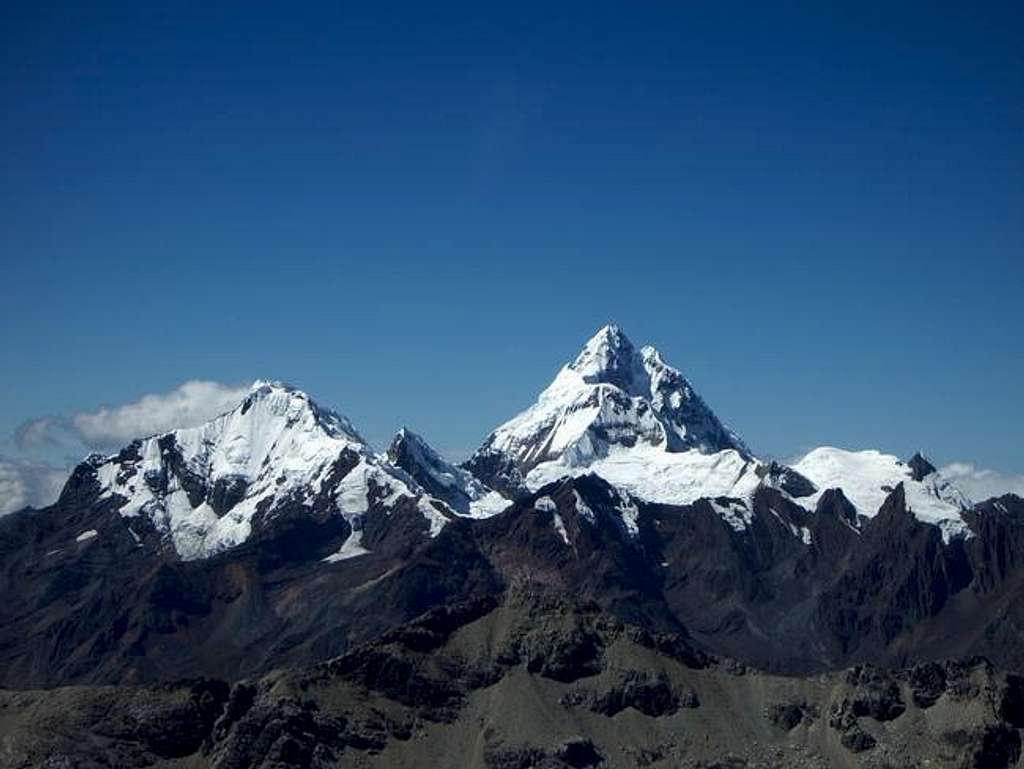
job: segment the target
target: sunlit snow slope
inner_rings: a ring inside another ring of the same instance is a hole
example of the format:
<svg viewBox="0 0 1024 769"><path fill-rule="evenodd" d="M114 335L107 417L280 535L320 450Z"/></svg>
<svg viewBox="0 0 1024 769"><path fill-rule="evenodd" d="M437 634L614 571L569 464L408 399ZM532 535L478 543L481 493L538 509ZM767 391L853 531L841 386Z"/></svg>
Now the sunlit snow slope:
<svg viewBox="0 0 1024 769"><path fill-rule="evenodd" d="M951 483L933 469L918 480L909 464L893 456L875 450L851 451L830 447L820 447L811 451L793 465L796 470L815 484L819 491L806 501L814 505L824 491L831 488L840 488L861 515L872 517L877 513L888 495L898 484L903 483L908 507L920 520L940 526L945 537L967 531L960 514L971 507L971 501Z"/></svg>
<svg viewBox="0 0 1024 769"><path fill-rule="evenodd" d="M388 505L402 497L416 497L419 511L429 520L431 533L437 533L447 520L445 506L428 498L406 475L378 459L346 418L317 406L305 393L281 384L257 381L239 407L201 426L174 431L135 442L119 454L100 461L96 470L103 497L117 499L122 517L144 517L166 536L183 560L204 557L242 543L250 536L256 517L271 521L275 510L286 503L327 505L359 529L358 519L372 503ZM350 550L359 542L349 541Z"/></svg>

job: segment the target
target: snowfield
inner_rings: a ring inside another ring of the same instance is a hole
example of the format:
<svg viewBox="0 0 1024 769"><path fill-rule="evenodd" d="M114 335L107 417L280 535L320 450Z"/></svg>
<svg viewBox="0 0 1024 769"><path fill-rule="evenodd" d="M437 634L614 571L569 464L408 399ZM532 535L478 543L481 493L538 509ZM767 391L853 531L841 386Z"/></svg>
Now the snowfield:
<svg viewBox="0 0 1024 769"><path fill-rule="evenodd" d="M733 449L706 455L695 449L680 453L670 453L655 447L623 448L609 448L608 455L586 462L578 462L565 458L537 465L526 477L530 489L537 489L562 477L594 473L615 486L644 501L678 505L690 504L701 498L734 497L745 499L751 496L761 480L756 474L757 461L745 458Z"/></svg>
<svg viewBox="0 0 1024 769"><path fill-rule="evenodd" d="M909 466L896 457L876 450L851 451L830 447L820 447L811 451L793 465L796 470L813 482L818 489L816 494L802 501L812 509L822 494L828 489L839 488L860 514L869 517L876 515L890 492L899 484L903 484L908 508L919 520L939 526L945 539L970 534L961 514L972 506L971 501L936 471L919 481L914 481Z"/></svg>

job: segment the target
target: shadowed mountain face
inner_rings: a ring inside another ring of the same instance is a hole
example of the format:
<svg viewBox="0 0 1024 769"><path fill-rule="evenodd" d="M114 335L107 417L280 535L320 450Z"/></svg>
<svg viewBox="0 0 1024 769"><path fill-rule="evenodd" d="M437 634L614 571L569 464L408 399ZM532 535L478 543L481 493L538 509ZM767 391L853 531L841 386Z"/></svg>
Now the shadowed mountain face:
<svg viewBox="0 0 1024 769"><path fill-rule="evenodd" d="M508 590L503 599L448 604L323 664L236 682L202 679L146 687L80 688L0 694L0 721L4 734L3 766L187 766L199 769L323 769L346 766L471 769L618 767L828 767L927 766L942 769L1009 769L1019 761L1024 720L1024 678L1001 673L979 658L886 670L863 666L812 678L783 678L750 670L732 660L706 655L678 634L653 633L624 623L593 605L565 599L559 592L522 582Z"/></svg>
<svg viewBox="0 0 1024 769"><path fill-rule="evenodd" d="M618 618L652 631L677 633L707 652L726 654L763 669L792 673L834 669L862 661L886 665L980 653L1010 668L1024 665L1019 620L1024 612L1024 501L1010 496L982 505L973 519L974 535L945 542L939 528L921 522L908 512L901 488L894 490L880 513L858 529L852 507L839 491L823 496L813 514L793 503L782 490L762 488L748 510L727 499L701 500L687 507L641 503L596 476L570 477L534 492L498 515L484 519L454 518L434 537L413 498L389 507L370 507L361 519L364 555L326 562L351 535L342 518L288 509L246 544L211 558L187 561L139 544L108 505L83 505L92 477L84 469L53 508L0 519L0 584L7 599L0 608L0 684L17 688L79 683L127 683L198 675L235 678L327 659L429 610L457 601L501 598L512 584L529 580L593 602Z"/></svg>

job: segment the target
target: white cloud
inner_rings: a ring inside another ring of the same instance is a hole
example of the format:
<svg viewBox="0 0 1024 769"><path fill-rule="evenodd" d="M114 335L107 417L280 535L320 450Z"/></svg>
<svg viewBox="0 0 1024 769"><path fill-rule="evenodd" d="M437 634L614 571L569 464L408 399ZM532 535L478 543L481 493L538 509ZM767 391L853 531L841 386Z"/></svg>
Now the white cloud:
<svg viewBox="0 0 1024 769"><path fill-rule="evenodd" d="M974 501L979 502L993 497L1011 493L1024 497L1024 475L1005 474L994 470L979 468L970 463L955 462L940 468L941 474L951 481Z"/></svg>
<svg viewBox="0 0 1024 769"><path fill-rule="evenodd" d="M138 401L114 407L104 407L94 411L77 413L68 418L49 416L28 421L18 428L15 438L17 445L24 449L61 443L68 436L76 438L89 447L97 449L119 448L135 439L180 428L197 426L237 406L248 392L249 387L237 387L211 381L191 380L168 392L143 395Z"/></svg>
<svg viewBox="0 0 1024 769"><path fill-rule="evenodd" d="M54 467L44 463L0 457L0 516L14 512L27 506L42 507L55 502L69 474L69 469Z"/></svg>
<svg viewBox="0 0 1024 769"><path fill-rule="evenodd" d="M47 416L28 421L19 427L15 435L15 444L22 449L69 447L80 442L93 449L116 449L136 439L178 428L197 426L237 406L250 388L231 386L211 381L191 380L166 393L147 394L135 402L75 414L69 417ZM0 456L0 516L28 507L42 507L53 503L57 498L71 470L32 460Z"/></svg>
<svg viewBox="0 0 1024 769"><path fill-rule="evenodd" d="M17 446L23 449L31 449L41 447L51 447L60 445L67 436L69 427L66 420L61 417L53 416L46 416L27 421L18 427L15 433L14 439Z"/></svg>
<svg viewBox="0 0 1024 769"><path fill-rule="evenodd" d="M178 428L197 426L237 406L248 392L248 387L231 387L217 382L192 380L167 393L146 395L136 402L112 408L102 408L96 411L76 414L70 420L71 428L88 445L95 447L120 446L135 439Z"/></svg>

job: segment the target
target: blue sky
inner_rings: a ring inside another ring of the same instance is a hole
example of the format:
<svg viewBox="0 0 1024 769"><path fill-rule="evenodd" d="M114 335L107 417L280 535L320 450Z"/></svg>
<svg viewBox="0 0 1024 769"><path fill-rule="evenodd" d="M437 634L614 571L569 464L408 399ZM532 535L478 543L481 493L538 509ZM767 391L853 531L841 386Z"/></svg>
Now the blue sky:
<svg viewBox="0 0 1024 769"><path fill-rule="evenodd" d="M776 4L528 4L305 4L198 7L143 3L78 6L7 4L0 13L0 232L1 455L58 462L53 449L21 450L10 436L27 420L128 403L196 378L235 385L262 376L289 380L345 413L378 445L406 422L450 455L469 452L493 426L524 407L603 322L616 321L638 343L655 343L757 452L784 457L819 444L881 448L904 455L922 446L939 462L968 461L1005 473L1022 473L1024 349L1020 307L1024 273L1024 19L1019 4Z"/></svg>

